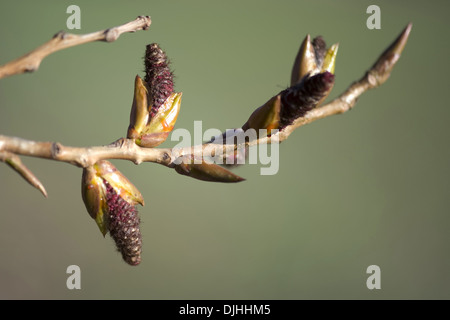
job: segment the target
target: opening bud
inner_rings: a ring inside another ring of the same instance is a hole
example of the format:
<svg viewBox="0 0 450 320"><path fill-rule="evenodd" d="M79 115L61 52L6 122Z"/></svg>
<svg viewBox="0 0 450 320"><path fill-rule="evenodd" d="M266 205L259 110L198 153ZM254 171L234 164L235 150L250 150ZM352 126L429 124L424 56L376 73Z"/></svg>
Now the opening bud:
<svg viewBox="0 0 450 320"><path fill-rule="evenodd" d="M154 147L159 145L166 140L169 134L173 129L180 109L182 93L173 92L173 75L169 67L169 63L167 57L158 44L154 43L146 46L146 53L144 58L146 75L144 81L138 76L136 76L135 83L134 98L130 118L130 124L128 128L127 137L135 140L137 144L143 147Z"/></svg>
<svg viewBox="0 0 450 320"><path fill-rule="evenodd" d="M138 189L121 173L108 161L100 160L95 165L83 169L82 184L82 197L87 210L90 215L96 222L102 234L105 236L108 231L115 242L118 250L120 251L124 260L131 265L136 265L140 263L141 259L141 254L142 240L139 226L140 220L136 206L138 204L144 205L144 200Z"/></svg>

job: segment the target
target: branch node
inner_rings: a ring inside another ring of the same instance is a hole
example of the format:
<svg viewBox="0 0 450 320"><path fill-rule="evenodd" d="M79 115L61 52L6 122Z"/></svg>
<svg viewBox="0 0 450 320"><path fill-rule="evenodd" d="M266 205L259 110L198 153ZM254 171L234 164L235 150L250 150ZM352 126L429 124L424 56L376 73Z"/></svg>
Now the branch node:
<svg viewBox="0 0 450 320"><path fill-rule="evenodd" d="M149 16L139 16L135 19L140 19L144 21L145 23L144 27L143 25L143 30L148 30L149 26L150 28L151 22L151 17Z"/></svg>
<svg viewBox="0 0 450 320"><path fill-rule="evenodd" d="M61 152L62 146L60 143L56 142L53 142L51 148L51 153L53 158L56 159L58 158Z"/></svg>
<svg viewBox="0 0 450 320"><path fill-rule="evenodd" d="M171 157L170 156L167 152L164 152L162 156L162 160L165 162L166 162L170 161Z"/></svg>
<svg viewBox="0 0 450 320"><path fill-rule="evenodd" d="M77 165L83 167L81 168L85 168L94 164L97 161L93 161L86 155L82 155L79 159Z"/></svg>
<svg viewBox="0 0 450 320"><path fill-rule="evenodd" d="M66 32L62 31L60 31L55 34L54 35L52 38L54 39L55 38L64 39L66 35Z"/></svg>
<svg viewBox="0 0 450 320"><path fill-rule="evenodd" d="M117 28L109 28L111 29L106 29L104 33L105 34L105 38L104 41L108 42L112 42L116 40L120 35Z"/></svg>
<svg viewBox="0 0 450 320"><path fill-rule="evenodd" d="M374 88L380 85L380 83L377 78L377 75L373 74L373 72L372 71L368 71L366 76L367 78L368 83L370 87L370 88Z"/></svg>
<svg viewBox="0 0 450 320"><path fill-rule="evenodd" d="M38 66L26 66L24 71L27 73L31 73L37 70L38 68Z"/></svg>
<svg viewBox="0 0 450 320"><path fill-rule="evenodd" d="M122 147L127 143L127 139L123 138L119 138L119 139L115 141L110 145L112 146L121 148Z"/></svg>

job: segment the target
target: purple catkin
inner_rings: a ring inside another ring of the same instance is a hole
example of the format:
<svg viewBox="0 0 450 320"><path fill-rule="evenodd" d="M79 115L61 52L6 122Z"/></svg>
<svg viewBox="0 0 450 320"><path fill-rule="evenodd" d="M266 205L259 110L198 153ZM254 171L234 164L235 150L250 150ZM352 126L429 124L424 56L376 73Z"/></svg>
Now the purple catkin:
<svg viewBox="0 0 450 320"><path fill-rule="evenodd" d="M150 111L151 118L153 117L161 106L172 93L174 84L173 81L173 74L170 69L168 60L165 53L156 42L151 44L147 45L144 59L145 67L145 81L149 88L149 94L152 107Z"/></svg>
<svg viewBox="0 0 450 320"><path fill-rule="evenodd" d="M306 75L301 82L291 87L286 89L281 92L281 104L279 128L280 130L293 123L295 119L304 116L306 112L314 108L320 100L328 94L334 83L334 75L328 71L323 73L320 73L313 76Z"/></svg>
<svg viewBox="0 0 450 320"><path fill-rule="evenodd" d="M110 234L116 244L118 250L122 255L124 261L131 265L137 265L141 262L142 240L139 224L140 224L140 219L136 207L125 200L117 194L112 186L105 180L104 181L106 188L106 195L108 207L108 226Z"/></svg>

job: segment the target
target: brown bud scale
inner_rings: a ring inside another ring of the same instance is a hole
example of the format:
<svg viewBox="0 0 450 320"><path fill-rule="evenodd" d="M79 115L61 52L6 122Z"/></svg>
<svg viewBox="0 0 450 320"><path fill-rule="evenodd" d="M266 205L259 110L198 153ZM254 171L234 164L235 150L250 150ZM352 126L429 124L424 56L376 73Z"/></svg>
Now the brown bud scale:
<svg viewBox="0 0 450 320"><path fill-rule="evenodd" d="M151 103L152 107L150 111L150 116L153 117L161 106L172 93L174 85L173 80L173 74L169 67L169 62L165 53L156 42L151 44L147 45L144 59L145 67L145 81L149 88L149 103Z"/></svg>
<svg viewBox="0 0 450 320"><path fill-rule="evenodd" d="M104 179L104 183L106 187L106 195L108 207L108 226L110 234L116 244L118 250L122 255L124 261L131 265L137 265L141 262L142 240L139 224L140 224L137 208L129 203L116 193L113 187Z"/></svg>

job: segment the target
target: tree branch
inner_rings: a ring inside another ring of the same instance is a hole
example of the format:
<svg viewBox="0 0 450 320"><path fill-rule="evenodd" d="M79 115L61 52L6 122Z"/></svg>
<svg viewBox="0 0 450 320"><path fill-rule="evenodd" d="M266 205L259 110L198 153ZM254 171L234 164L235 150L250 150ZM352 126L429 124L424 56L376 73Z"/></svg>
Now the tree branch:
<svg viewBox="0 0 450 320"><path fill-rule="evenodd" d="M84 168L91 166L100 160L115 159L129 160L137 164L144 162L155 162L171 168L175 167L174 161L181 156L189 158L200 157L206 152L212 156L220 152L226 155L232 153L241 146L234 144L224 144L206 143L200 146L196 146L176 149L152 148L139 147L133 139L126 139L122 138L108 145L83 148L65 146L55 142L41 142L0 135L0 152L48 159L65 162ZM406 43L412 27L411 22L397 38L381 55L372 67L365 74L361 79L355 82L343 93L337 98L325 105L309 111L289 125L270 137L264 137L244 143L246 147L258 144L267 144L276 141L280 142L288 138L291 133L299 127L314 121L336 114L344 113L355 105L359 96L368 90L379 86L387 80L403 49Z"/></svg>
<svg viewBox="0 0 450 320"><path fill-rule="evenodd" d="M56 142L42 142L23 139L15 137L9 137L0 135L0 151L6 151L15 154L40 158L64 162L80 167L88 167L100 160L111 159L118 159L129 160L137 164L144 162L154 162L163 164L169 166L171 162L170 157L171 149L144 148L137 146L133 139L120 139L106 146L94 146L85 148L65 146Z"/></svg>
<svg viewBox="0 0 450 320"><path fill-rule="evenodd" d="M82 35L69 34L61 31L54 35L52 39L32 51L21 57L10 62L0 66L0 79L16 74L27 72L33 72L37 70L43 59L52 53L60 50L90 42L99 41L112 42L118 39L122 33L131 32L135 32L139 30L147 30L151 24L151 20L149 16L139 16L134 20L122 25L104 30Z"/></svg>

